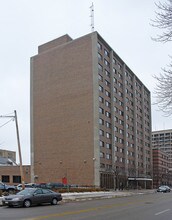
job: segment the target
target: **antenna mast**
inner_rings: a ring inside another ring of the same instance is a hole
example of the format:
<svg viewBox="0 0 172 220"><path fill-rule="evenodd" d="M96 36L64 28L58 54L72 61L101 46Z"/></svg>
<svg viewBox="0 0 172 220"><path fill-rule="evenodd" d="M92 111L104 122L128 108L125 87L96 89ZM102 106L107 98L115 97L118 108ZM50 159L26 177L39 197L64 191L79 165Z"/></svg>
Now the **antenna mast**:
<svg viewBox="0 0 172 220"><path fill-rule="evenodd" d="M90 6L90 10L91 16L90 14L91 20L91 31L94 32L94 6L92 2L92 5Z"/></svg>

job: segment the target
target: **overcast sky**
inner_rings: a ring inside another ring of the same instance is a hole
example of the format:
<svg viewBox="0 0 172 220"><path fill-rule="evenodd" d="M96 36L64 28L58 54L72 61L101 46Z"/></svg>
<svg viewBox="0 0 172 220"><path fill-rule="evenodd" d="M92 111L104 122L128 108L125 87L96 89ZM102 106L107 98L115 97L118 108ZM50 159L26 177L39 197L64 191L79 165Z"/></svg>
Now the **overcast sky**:
<svg viewBox="0 0 172 220"><path fill-rule="evenodd" d="M14 110L17 110L21 145L24 164L30 164L30 57L37 54L37 46L59 37L67 33L74 39L82 36L91 32L90 5L94 2L95 30L99 33L127 64L130 68L146 86L152 92L152 102L154 102L153 93L155 86L155 81L152 76L161 72L161 68L166 66L170 62L169 55L172 55L170 43L163 44L152 41L150 37L155 37L158 31L150 25L151 21L155 16L156 7L153 0L146 0L142 1L134 0L83 0L62 0L0 0L0 74L0 102L1 104L0 115L14 114ZM16 151L18 156L15 125L14 120L2 127L10 118L0 118L0 149L4 149ZM171 117L163 117L163 112L158 112L157 106L152 106L152 130L171 129Z"/></svg>

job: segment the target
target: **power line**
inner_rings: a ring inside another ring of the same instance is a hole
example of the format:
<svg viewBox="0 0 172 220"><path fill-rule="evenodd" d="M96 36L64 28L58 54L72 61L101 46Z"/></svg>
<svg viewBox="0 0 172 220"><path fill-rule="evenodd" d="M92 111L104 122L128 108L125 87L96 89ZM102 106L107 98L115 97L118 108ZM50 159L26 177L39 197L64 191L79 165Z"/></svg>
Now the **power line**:
<svg viewBox="0 0 172 220"><path fill-rule="evenodd" d="M11 119L5 123L0 126L0 128L1 128L13 120L13 118Z"/></svg>

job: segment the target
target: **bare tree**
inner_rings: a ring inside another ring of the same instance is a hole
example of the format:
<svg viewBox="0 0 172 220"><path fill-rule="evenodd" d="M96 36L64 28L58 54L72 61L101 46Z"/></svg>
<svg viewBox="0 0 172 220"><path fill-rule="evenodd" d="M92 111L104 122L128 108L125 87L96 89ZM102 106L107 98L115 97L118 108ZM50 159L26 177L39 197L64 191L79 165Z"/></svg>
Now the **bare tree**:
<svg viewBox="0 0 172 220"><path fill-rule="evenodd" d="M161 42L165 42L172 41L172 0L167 0L167 2L165 3L160 3L162 2L156 3L155 3L157 7L156 16L154 20L152 20L152 26L160 29L163 30L162 34L157 36L156 38L153 38L153 40Z"/></svg>
<svg viewBox="0 0 172 220"><path fill-rule="evenodd" d="M154 104L158 104L159 109L164 112L166 116L168 116L172 114L172 59L168 69L164 68L162 69L162 73L158 76L154 76L157 82L155 90L156 99L156 103ZM155 38L153 38L153 40L164 43L172 41L172 0L166 0L168 1L164 3L158 2L160 3L156 3L157 8L155 20L152 20L152 26L158 28L162 30L162 33Z"/></svg>
<svg viewBox="0 0 172 220"><path fill-rule="evenodd" d="M156 100L155 104L158 104L159 109L166 114L164 115L167 116L168 116L172 114L172 62L169 66L169 69L161 69L163 70L163 74L161 74L158 76L154 76L154 77L157 81L156 88L155 92L157 101Z"/></svg>

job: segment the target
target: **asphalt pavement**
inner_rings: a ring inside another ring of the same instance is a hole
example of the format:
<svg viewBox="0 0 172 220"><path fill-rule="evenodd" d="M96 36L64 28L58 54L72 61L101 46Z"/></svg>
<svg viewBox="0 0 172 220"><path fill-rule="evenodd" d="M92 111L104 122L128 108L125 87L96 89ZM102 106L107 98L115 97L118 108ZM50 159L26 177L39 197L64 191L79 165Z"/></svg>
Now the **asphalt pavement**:
<svg viewBox="0 0 172 220"><path fill-rule="evenodd" d="M138 194L144 194L155 193L155 189L151 190L125 190L121 191L117 190L118 191L107 191L93 192L71 193L62 193L62 202L82 201L97 199L113 198L117 197L121 197L130 196ZM2 197L0 197L0 207L2 204Z"/></svg>

